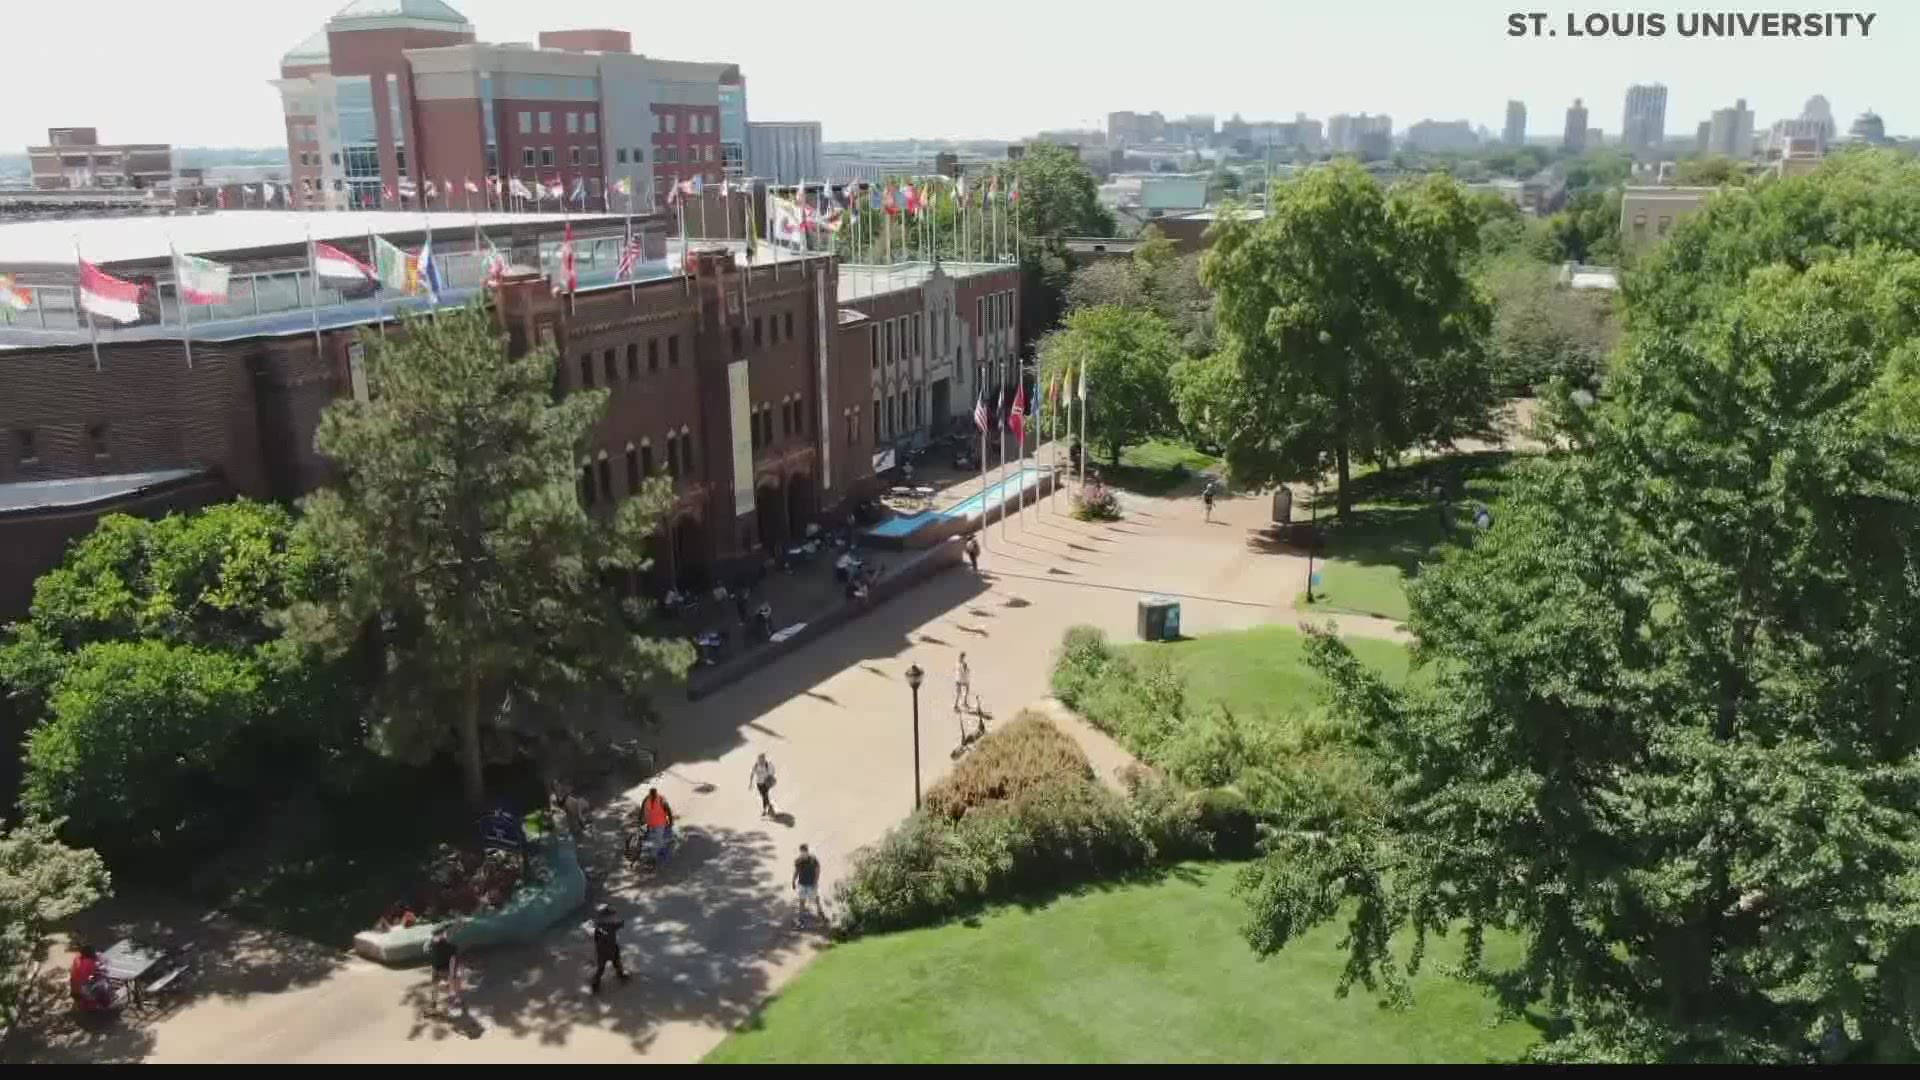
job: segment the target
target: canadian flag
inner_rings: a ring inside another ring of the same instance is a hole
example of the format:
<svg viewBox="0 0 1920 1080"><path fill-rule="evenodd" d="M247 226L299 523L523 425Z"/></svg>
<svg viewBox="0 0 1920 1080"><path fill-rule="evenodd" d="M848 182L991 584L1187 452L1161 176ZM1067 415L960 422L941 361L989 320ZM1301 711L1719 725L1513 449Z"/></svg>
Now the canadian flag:
<svg viewBox="0 0 1920 1080"><path fill-rule="evenodd" d="M574 241L570 223L565 226L563 243L560 250L562 270L566 292L571 293L577 291L577 278Z"/></svg>
<svg viewBox="0 0 1920 1080"><path fill-rule="evenodd" d="M82 258L79 262L78 284L81 306L90 313L123 324L137 322L140 318L140 298L143 291L141 284L112 277Z"/></svg>

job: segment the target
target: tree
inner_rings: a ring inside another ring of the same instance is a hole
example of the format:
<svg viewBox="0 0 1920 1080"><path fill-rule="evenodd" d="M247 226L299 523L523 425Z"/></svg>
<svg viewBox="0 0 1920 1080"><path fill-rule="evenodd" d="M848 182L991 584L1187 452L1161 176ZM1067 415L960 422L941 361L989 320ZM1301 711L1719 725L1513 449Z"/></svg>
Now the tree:
<svg viewBox="0 0 1920 1080"><path fill-rule="evenodd" d="M176 842L192 826L213 824L236 797L282 792L304 763L354 748L360 740L357 673L347 664L329 663L283 635L283 610L329 575L324 561L295 539L292 517L281 507L242 500L154 521L112 514L72 547L61 565L38 579L29 619L10 628L0 651L0 676L28 728L23 804L45 818L65 818L69 834L110 853Z"/></svg>
<svg viewBox="0 0 1920 1080"><path fill-rule="evenodd" d="M1433 680L1392 692L1327 635L1312 648L1339 712L1376 753L1393 805L1381 815L1282 834L1247 879L1252 943L1268 952L1317 922L1346 917L1350 931L1343 983L1396 986L1421 953L1397 961L1388 935L1410 927L1418 940L1464 923L1471 971L1487 928L1518 931L1527 953L1509 985L1517 1001L1543 1000L1575 1022L1547 1056L1612 1060L1797 1061L1914 1053L1920 1043L1920 900L1911 871L1920 833L1920 409L1910 388L1920 342L1920 258L1909 252L1846 254L1799 269L1760 257L1700 269L1730 287L1710 317L1677 323L1639 312L1609 400L1567 422L1573 451L1522 470L1479 542L1424 571L1411 587L1412 625ZM1752 235L1790 246L1820 232L1803 190L1760 194Z"/></svg>
<svg viewBox="0 0 1920 1080"><path fill-rule="evenodd" d="M1752 176L1746 166L1726 156L1712 155L1704 157L1687 159L1678 163L1673 182L1683 185L1716 187L1745 185Z"/></svg>
<svg viewBox="0 0 1920 1080"><path fill-rule="evenodd" d="M1199 279L1200 255L1181 256L1155 225L1148 225L1140 232L1140 243L1129 260L1100 259L1075 271L1064 295L1066 311L1106 305L1147 308L1165 320L1178 338L1183 352L1190 357L1210 353L1216 336L1212 294Z"/></svg>
<svg viewBox="0 0 1920 1080"><path fill-rule="evenodd" d="M1484 347L1491 311L1465 270L1482 223L1458 185L1443 176L1384 191L1359 167L1347 162L1310 172L1278 192L1264 222L1226 221L1202 263L1202 280L1214 290L1222 350L1238 371L1238 397L1205 405L1232 433L1225 450L1229 468L1242 485L1256 486L1317 476L1323 460L1331 457L1338 471L1340 513L1350 511L1351 460L1383 461L1416 445L1440 445L1488 427L1493 398Z"/></svg>
<svg viewBox="0 0 1920 1080"><path fill-rule="evenodd" d="M342 586L322 604L299 611L315 637L341 652L370 635L383 658L376 741L394 755L418 761L450 748L457 751L465 794L476 805L483 799L484 736L520 724L559 723L567 709L589 708L597 695L618 694L627 709L644 713L646 689L684 673L685 647L645 639L630 631L613 582L648 565L645 547L672 499L669 483L656 477L605 517L587 513L577 492L575 464L606 405L605 390L589 390L554 399L555 355L549 346L510 357L504 336L484 309L469 308L409 321L402 335L367 338L370 401L338 400L322 417L315 445L337 468L339 481L309 497L302 532L341 569Z"/></svg>
<svg viewBox="0 0 1920 1080"><path fill-rule="evenodd" d="M1617 266L1620 259L1619 233L1623 192L1618 187L1604 190L1589 190L1570 195L1566 207L1548 218L1544 235L1544 249L1535 253L1548 262L1570 262Z"/></svg>
<svg viewBox="0 0 1920 1080"><path fill-rule="evenodd" d="M102 859L90 850L69 848L57 841L56 824L31 820L10 828L0 819L0 1033L10 1030L23 1016L52 928L110 893L110 879Z"/></svg>
<svg viewBox="0 0 1920 1080"><path fill-rule="evenodd" d="M1088 390L1087 439L1107 450L1109 460L1117 465L1123 447L1170 430L1176 420L1171 403L1170 368L1180 357L1177 341L1164 321L1148 311L1115 307L1098 307L1073 312L1062 329L1048 336L1039 347L1042 385L1071 370L1077 388L1083 372Z"/></svg>
<svg viewBox="0 0 1920 1080"><path fill-rule="evenodd" d="M1019 185L1019 203L1013 204L1023 241L1053 245L1066 236L1113 236L1117 228L1111 214L1099 202L1099 184L1073 149L1042 141L1028 144L1022 156L1013 163L1010 177L1003 181L1003 191L1011 193L1013 181Z"/></svg>
<svg viewBox="0 0 1920 1080"><path fill-rule="evenodd" d="M1517 253L1492 261L1482 276L1493 303L1494 316L1490 346L1495 381L1501 386L1525 390L1561 377L1576 386L1591 387L1597 384L1606 359L1620 336L1611 293L1598 290L1579 292L1559 283L1554 268Z"/></svg>

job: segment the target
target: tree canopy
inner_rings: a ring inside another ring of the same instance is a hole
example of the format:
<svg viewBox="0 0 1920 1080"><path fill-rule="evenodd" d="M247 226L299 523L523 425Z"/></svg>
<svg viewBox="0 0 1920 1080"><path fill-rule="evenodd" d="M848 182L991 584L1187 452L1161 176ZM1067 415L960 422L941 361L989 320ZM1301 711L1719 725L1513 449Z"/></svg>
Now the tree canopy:
<svg viewBox="0 0 1920 1080"><path fill-rule="evenodd" d="M1086 431L1088 441L1106 449L1109 460L1117 464L1123 447L1170 430L1176 419L1171 399L1170 371L1181 355L1170 326L1149 310L1102 305L1073 312L1062 328L1044 339L1039 350L1042 387L1070 372L1076 389L1083 377L1088 389Z"/></svg>
<svg viewBox="0 0 1920 1080"><path fill-rule="evenodd" d="M1488 427L1493 398L1484 348L1491 310L1467 272L1483 218L1456 183L1440 176L1386 190L1352 163L1336 163L1279 189L1263 222L1225 221L1202 263L1202 280L1215 291L1221 350L1238 377L1209 383L1240 391L1233 399L1194 404L1229 432L1225 456L1236 480L1253 487L1317 476L1330 458L1339 470L1341 512L1348 510L1351 460L1382 461L1417 445L1441 445Z"/></svg>
<svg viewBox="0 0 1920 1080"><path fill-rule="evenodd" d="M1418 938L1465 926L1471 970L1485 929L1518 930L1526 958L1501 981L1516 1003L1543 1001L1573 1022L1546 1055L1601 1060L1796 1061L1911 1054L1920 1047L1920 900L1912 871L1920 837L1920 417L1912 377L1920 367L1920 256L1861 247L1796 267L1774 257L1833 237L1810 207L1835 200L1879 222L1911 192L1851 193L1844 167L1833 190L1781 183L1703 215L1750 226L1715 235L1696 218L1636 285L1634 327L1604 402L1564 420L1570 450L1519 470L1485 535L1422 573L1409 590L1419 655L1434 677L1393 692L1327 635L1313 645L1338 713L1374 751L1392 804L1379 814L1281 834L1247 878L1250 941L1268 951L1319 921L1349 920L1347 983L1398 988L1421 949L1396 957L1388 935L1410 927Z"/></svg>
<svg viewBox="0 0 1920 1080"><path fill-rule="evenodd" d="M1162 318L1176 335L1183 352L1190 357L1211 353L1215 339L1213 296L1199 278L1200 254L1180 255L1158 228L1150 224L1141 231L1139 245L1130 259L1098 259L1076 270L1066 290L1065 305L1068 311L1104 305L1147 308Z"/></svg>
<svg viewBox="0 0 1920 1080"><path fill-rule="evenodd" d="M20 1019L32 989L51 929L110 893L110 878L102 860L92 850L69 848L58 841L53 823L31 820L10 828L0 819L0 1031L10 1030Z"/></svg>
<svg viewBox="0 0 1920 1080"><path fill-rule="evenodd" d="M655 477L608 514L589 514L578 495L579 457L606 404L605 390L587 390L554 399L555 357L551 347L536 347L515 358L486 310L472 307L409 321L400 336L367 338L370 401L340 400L323 415L315 445L337 466L339 481L308 498L302 534L341 569L342 585L322 602L296 611L316 639L342 651L370 637L383 659L375 740L390 753L413 761L456 750L468 799L481 800L488 739L523 725L559 722L568 709L603 708L644 716L647 687L677 678L685 669L684 647L639 637L629 626L614 584L649 565L646 547L672 497L668 481Z"/></svg>

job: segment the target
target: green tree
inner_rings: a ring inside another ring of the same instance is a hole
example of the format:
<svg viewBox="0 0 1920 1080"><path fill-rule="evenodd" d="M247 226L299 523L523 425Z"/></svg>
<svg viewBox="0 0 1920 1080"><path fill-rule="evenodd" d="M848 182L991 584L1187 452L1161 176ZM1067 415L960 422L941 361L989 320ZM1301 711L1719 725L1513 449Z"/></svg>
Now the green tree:
<svg viewBox="0 0 1920 1080"><path fill-rule="evenodd" d="M10 828L0 819L0 1033L10 1030L23 1018L52 928L109 894L110 878L104 864L94 851L67 847L58 841L55 824L30 820Z"/></svg>
<svg viewBox="0 0 1920 1080"><path fill-rule="evenodd" d="M1140 243L1129 260L1099 259L1075 271L1063 297L1067 311L1106 305L1147 308L1165 320L1176 335L1186 356L1196 356L1211 352L1216 337L1212 294L1199 279L1200 255L1182 256L1156 226L1148 225L1140 233Z"/></svg>
<svg viewBox="0 0 1920 1080"><path fill-rule="evenodd" d="M150 639L96 643L78 650L55 685L45 719L28 733L21 805L37 817L66 819L73 834L113 848L164 849L195 827L207 827L222 807L215 795L231 777L244 732L269 714L260 668L243 655Z"/></svg>
<svg viewBox="0 0 1920 1080"><path fill-rule="evenodd" d="M1751 173L1744 163L1739 163L1726 156L1713 155L1704 157L1686 159L1678 163L1675 171L1674 182L1681 185L1718 187L1725 186L1743 186L1751 179Z"/></svg>
<svg viewBox="0 0 1920 1080"><path fill-rule="evenodd" d="M1073 149L1049 143L1030 143L1002 181L1002 192L1010 193L1016 180L1019 187L1019 202L1012 205L1023 241L1051 245L1068 236L1113 236L1117 230L1113 217L1098 201L1098 182Z"/></svg>
<svg viewBox="0 0 1920 1080"><path fill-rule="evenodd" d="M29 730L23 802L42 816L67 818L69 833L110 852L177 840L192 824L206 825L213 803L280 792L307 762L351 749L359 742L357 678L347 665L328 663L283 635L283 609L329 576L324 562L295 539L292 518L283 508L242 500L154 521L112 514L71 548L62 564L38 579L29 619L10 628L0 651L0 676Z"/></svg>
<svg viewBox="0 0 1920 1080"><path fill-rule="evenodd" d="M1559 282L1557 269L1522 255L1511 254L1492 261L1483 274L1484 284L1493 301L1494 315L1490 347L1495 379L1500 386L1522 390L1544 385L1556 377L1585 388L1596 385L1620 333L1611 293L1598 290L1576 291Z"/></svg>
<svg viewBox="0 0 1920 1080"><path fill-rule="evenodd" d="M1083 376L1088 390L1086 430L1089 441L1106 449L1110 461L1117 465L1123 447L1171 430L1175 422L1169 375L1172 365L1180 359L1178 344L1169 325L1149 311L1116 307L1097 307L1072 312L1062 329L1048 336L1039 348L1042 386L1071 370L1076 387Z"/></svg>
<svg viewBox="0 0 1920 1080"><path fill-rule="evenodd" d="M1205 405L1233 433L1226 446L1228 465L1239 482L1252 487L1315 476L1329 457L1338 471L1340 512L1352 507L1348 484L1353 459L1383 461L1416 445L1442 445L1488 427L1493 398L1484 348L1491 311L1466 271L1477 245L1480 218L1457 183L1440 176L1385 191L1356 165L1337 162L1279 190L1264 222L1226 221L1202 264L1202 280L1214 290L1222 350L1238 370L1238 398Z"/></svg>
<svg viewBox="0 0 1920 1080"><path fill-rule="evenodd" d="M1544 237L1545 248L1536 253L1547 261L1558 263L1568 261L1601 265L1617 265L1620 260L1619 234L1623 193L1618 187L1601 190L1589 190L1571 194L1565 208L1548 218Z"/></svg>
<svg viewBox="0 0 1920 1080"><path fill-rule="evenodd" d="M515 358L487 310L468 308L410 321L401 335L367 338L370 401L338 400L322 417L315 445L337 467L339 482L310 496L302 532L342 570L342 586L323 604L296 610L318 639L342 651L370 636L383 657L376 739L381 748L410 761L456 750L465 794L476 805L482 800L486 736L523 724L562 723L567 710L602 706L616 693L624 710L645 713L647 688L684 674L685 647L640 637L630 630L613 582L647 566L646 544L673 498L666 480L655 478L607 515L591 514L580 504L575 463L607 403L604 389L554 396L555 354L539 346Z"/></svg>
<svg viewBox="0 0 1920 1080"><path fill-rule="evenodd" d="M1252 943L1270 951L1319 921L1349 919L1347 984L1399 986L1421 951L1396 959L1388 935L1412 927L1417 939L1464 924L1472 969L1486 928L1519 931L1527 953L1509 986L1519 1001L1543 1000L1575 1022L1547 1056L1606 1060L1801 1061L1875 1055L1911 1057L1920 1044L1920 898L1912 872L1920 835L1920 417L1910 388L1920 344L1920 256L1869 251L1795 268L1756 260L1701 271L1741 285L1712 316L1691 322L1637 321L1607 401L1567 421L1571 452L1522 470L1479 541L1423 572L1411 588L1412 624L1432 680L1392 692L1328 636L1313 646L1338 711L1376 753L1394 804L1382 814L1282 834L1247 879ZM1804 192L1760 195L1778 244L1806 225Z"/></svg>

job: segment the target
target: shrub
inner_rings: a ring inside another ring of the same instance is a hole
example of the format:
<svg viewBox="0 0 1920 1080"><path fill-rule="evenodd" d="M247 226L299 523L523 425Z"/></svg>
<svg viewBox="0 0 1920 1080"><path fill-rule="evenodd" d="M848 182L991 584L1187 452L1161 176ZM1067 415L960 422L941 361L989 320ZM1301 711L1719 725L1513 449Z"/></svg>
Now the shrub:
<svg viewBox="0 0 1920 1080"><path fill-rule="evenodd" d="M242 732L266 713L260 672L246 660L221 652L149 640L136 643L108 642L85 647L54 688L47 718L28 736L21 806L44 818L66 817L71 834L116 849L163 845L197 827L216 828L220 794L253 783L254 777L232 775Z"/></svg>
<svg viewBox="0 0 1920 1080"><path fill-rule="evenodd" d="M1107 668L1116 661L1118 655L1101 630L1092 626L1078 625L1066 630L1060 653L1056 660L1052 682L1055 696L1072 708L1084 712L1083 696L1100 685Z"/></svg>
<svg viewBox="0 0 1920 1080"><path fill-rule="evenodd" d="M1090 481L1082 490L1076 493L1072 501L1071 516L1082 521L1116 521L1122 517L1118 499L1114 492L1102 483Z"/></svg>
<svg viewBox="0 0 1920 1080"><path fill-rule="evenodd" d="M928 812L956 820L981 807L1006 801L1026 791L1092 781L1093 769L1078 745L1039 714L1023 710L1015 719L983 740L950 774L927 790L924 802Z"/></svg>
<svg viewBox="0 0 1920 1080"><path fill-rule="evenodd" d="M1213 855L1220 858L1244 859L1253 857L1257 851L1259 835L1257 817L1252 806L1243 794L1233 788L1212 788L1197 793L1194 798L1199 827L1210 838Z"/></svg>

